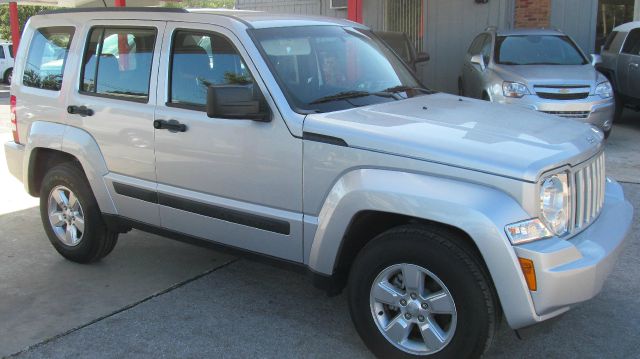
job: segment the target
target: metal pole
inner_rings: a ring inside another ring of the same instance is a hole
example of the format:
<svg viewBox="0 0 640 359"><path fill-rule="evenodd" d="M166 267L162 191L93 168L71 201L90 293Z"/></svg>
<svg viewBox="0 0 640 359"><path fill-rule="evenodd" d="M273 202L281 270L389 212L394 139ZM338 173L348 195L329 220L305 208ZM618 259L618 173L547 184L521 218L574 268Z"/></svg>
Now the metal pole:
<svg viewBox="0 0 640 359"><path fill-rule="evenodd" d="M20 34L19 23L17 3L15 1L9 3L9 11L10 23L11 33L13 45L13 58L16 57L20 40Z"/></svg>

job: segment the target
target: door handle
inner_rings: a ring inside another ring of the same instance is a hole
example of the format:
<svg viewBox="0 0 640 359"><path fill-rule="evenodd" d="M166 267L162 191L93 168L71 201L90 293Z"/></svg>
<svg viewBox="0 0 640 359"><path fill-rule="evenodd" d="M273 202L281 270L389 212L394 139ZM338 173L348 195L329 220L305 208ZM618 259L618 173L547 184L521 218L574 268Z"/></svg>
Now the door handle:
<svg viewBox="0 0 640 359"><path fill-rule="evenodd" d="M636 63L630 63L630 65L629 66L636 69L640 68L640 64Z"/></svg>
<svg viewBox="0 0 640 359"><path fill-rule="evenodd" d="M171 132L184 132L187 130L187 126L184 124L182 124L175 120L154 120L153 125L154 129L165 129L170 131Z"/></svg>
<svg viewBox="0 0 640 359"><path fill-rule="evenodd" d="M85 106L78 106L72 105L67 107L67 112L70 114L75 114L79 115L83 117L88 116L93 116L94 112L92 109L88 108Z"/></svg>

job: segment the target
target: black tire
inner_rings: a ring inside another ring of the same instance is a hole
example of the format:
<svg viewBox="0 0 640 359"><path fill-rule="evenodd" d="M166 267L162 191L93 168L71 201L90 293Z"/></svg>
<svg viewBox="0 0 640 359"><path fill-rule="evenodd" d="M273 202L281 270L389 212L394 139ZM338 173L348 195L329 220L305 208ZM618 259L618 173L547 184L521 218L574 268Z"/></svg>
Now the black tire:
<svg viewBox="0 0 640 359"><path fill-rule="evenodd" d="M489 93L483 92L482 96L482 100L486 101L491 102L491 99L488 94Z"/></svg>
<svg viewBox="0 0 640 359"><path fill-rule="evenodd" d="M11 68L6 71L3 77L3 82L6 84L10 84L11 80L12 73L13 69Z"/></svg>
<svg viewBox="0 0 640 359"><path fill-rule="evenodd" d="M619 122L621 119L624 111L625 105L624 99L623 99L621 95L617 94L615 94L615 107L613 123Z"/></svg>
<svg viewBox="0 0 640 359"><path fill-rule="evenodd" d="M607 139L610 137L611 132L613 128L608 129L610 130L605 130L604 133L604 138Z"/></svg>
<svg viewBox="0 0 640 359"><path fill-rule="evenodd" d="M463 241L459 234L436 227L428 227L416 225L406 225L385 232L369 242L358 255L351 269L348 289L350 313L357 331L369 349L379 358L415 358L419 356L400 350L385 338L378 328L372 316L370 304L371 285L379 274L391 265L405 263L421 266L437 276L449 290L454 300L457 314L457 326L450 342L438 352L422 357L437 358L479 358L490 346L500 318L495 292L486 271L474 254Z"/></svg>
<svg viewBox="0 0 640 359"><path fill-rule="evenodd" d="M100 210L83 171L74 163L64 163L54 167L47 172L43 180L40 193L40 209L42 222L46 233L53 246L62 256L71 261L81 263L90 263L102 259L112 251L117 243L118 233L110 231L104 223ZM48 209L48 203L49 195L56 186L64 186L73 192L82 207L84 214L84 232L78 244L74 246L66 245L57 237L49 220Z"/></svg>

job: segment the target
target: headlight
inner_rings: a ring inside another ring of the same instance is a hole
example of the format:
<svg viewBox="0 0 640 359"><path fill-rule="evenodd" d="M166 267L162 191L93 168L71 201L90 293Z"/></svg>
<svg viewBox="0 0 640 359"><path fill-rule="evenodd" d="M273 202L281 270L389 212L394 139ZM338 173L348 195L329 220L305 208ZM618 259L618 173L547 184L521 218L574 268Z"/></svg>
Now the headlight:
<svg viewBox="0 0 640 359"><path fill-rule="evenodd" d="M613 97L613 89L609 81L605 81L597 85L595 92L595 94L605 99Z"/></svg>
<svg viewBox="0 0 640 359"><path fill-rule="evenodd" d="M505 81L503 84L503 93L505 97L516 98L521 98L525 95L531 94L525 85L521 83Z"/></svg>
<svg viewBox="0 0 640 359"><path fill-rule="evenodd" d="M568 177L566 173L561 173L546 178L542 183L540 189L540 218L543 222L555 235L560 236L566 234L569 228L569 213L570 203L568 181Z"/></svg>

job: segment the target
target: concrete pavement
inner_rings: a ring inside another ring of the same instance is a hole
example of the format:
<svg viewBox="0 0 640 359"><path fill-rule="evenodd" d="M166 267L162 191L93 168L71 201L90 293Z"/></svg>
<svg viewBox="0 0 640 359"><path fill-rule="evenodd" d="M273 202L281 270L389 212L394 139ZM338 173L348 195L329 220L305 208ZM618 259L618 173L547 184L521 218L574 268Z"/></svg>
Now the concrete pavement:
<svg viewBox="0 0 640 359"><path fill-rule="evenodd" d="M122 235L115 252L98 264L86 266L65 261L50 246L42 229L36 200L25 194L20 183L7 174L3 153L0 153L0 183L4 200L0 206L0 357L13 354L19 358L60 358L77 357L104 358L139 357L146 358L169 357L270 357L364 358L370 356L351 324L344 295L329 299L321 291L314 289L305 275L173 241L137 231ZM578 306L557 321L540 325L521 342L503 322L488 358L539 357L627 358L637 356L640 316L640 281L636 272L640 265L640 215L636 211L633 232L615 269L600 295L593 300ZM636 209L640 207L640 140L640 114L628 113L626 120L616 125L607 149L608 174L624 181L625 193ZM0 86L0 138L3 142L9 138L2 113L8 113Z"/></svg>

